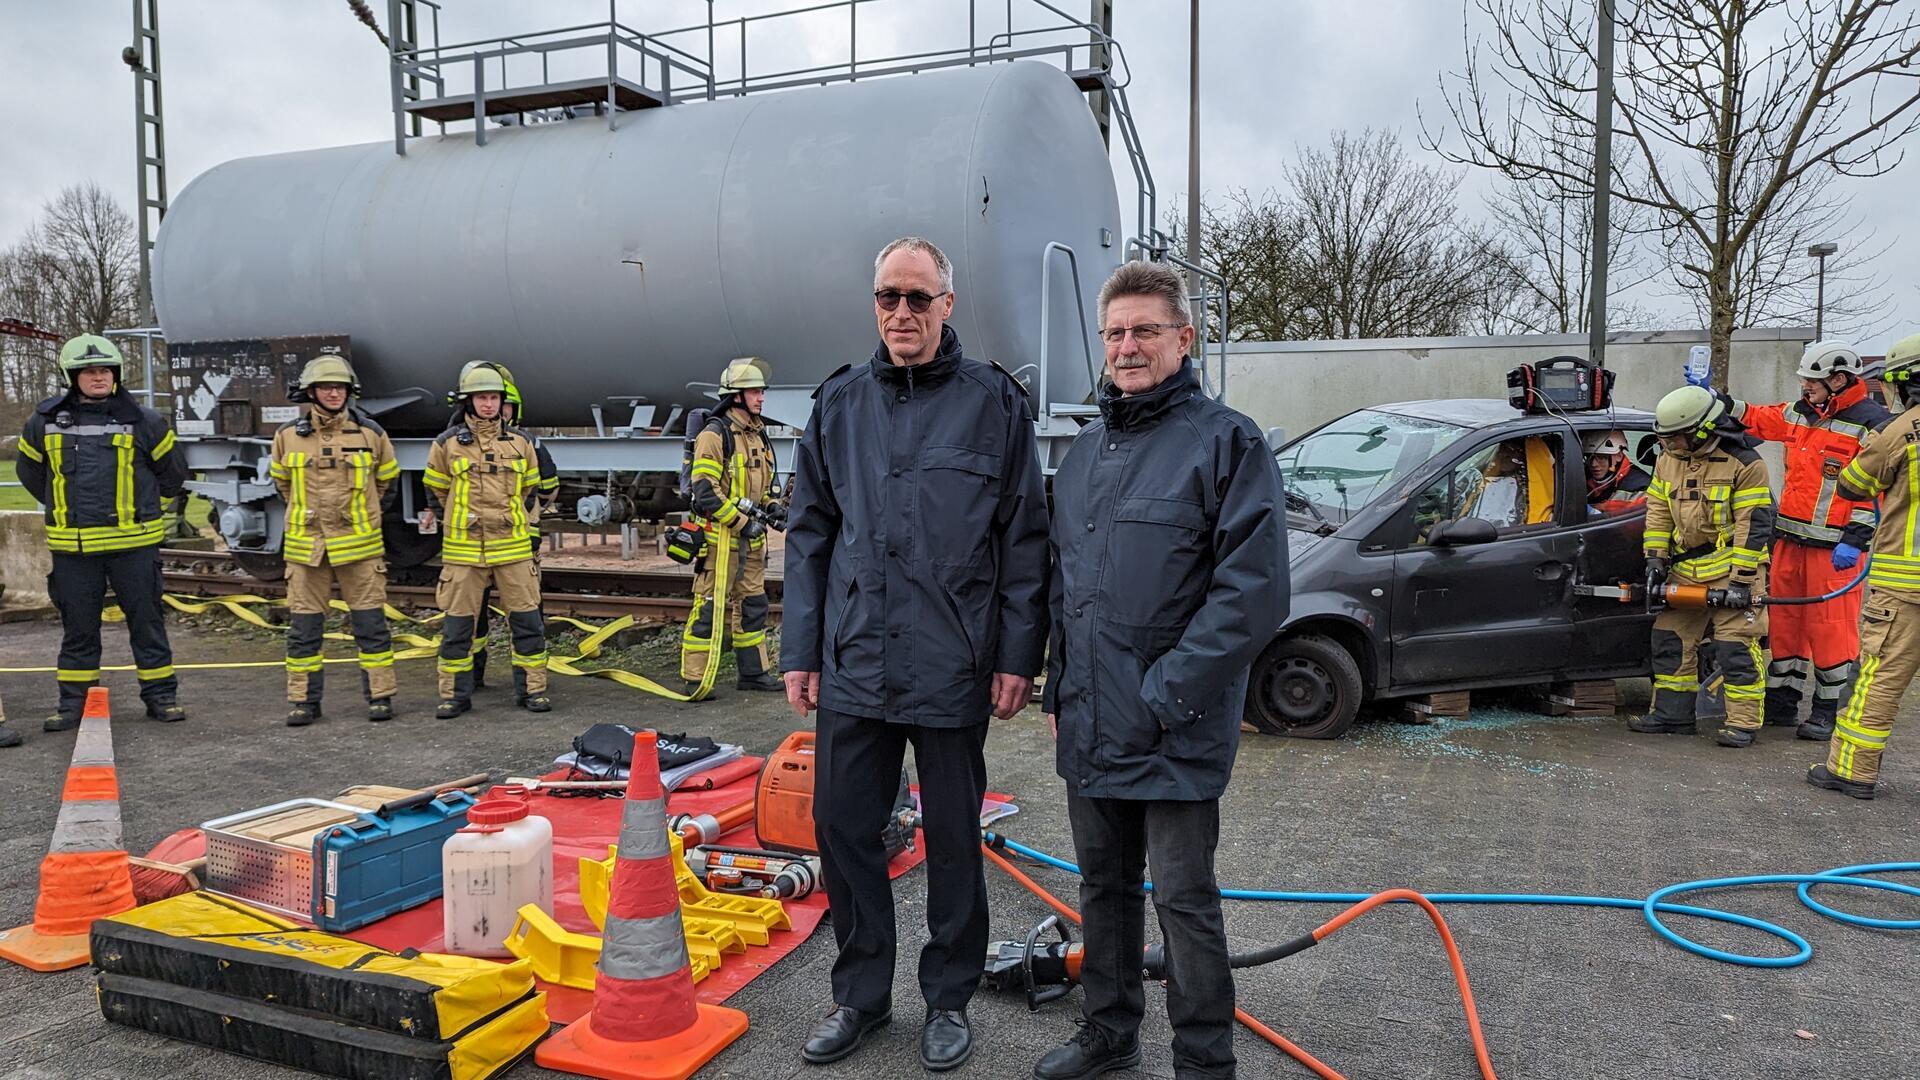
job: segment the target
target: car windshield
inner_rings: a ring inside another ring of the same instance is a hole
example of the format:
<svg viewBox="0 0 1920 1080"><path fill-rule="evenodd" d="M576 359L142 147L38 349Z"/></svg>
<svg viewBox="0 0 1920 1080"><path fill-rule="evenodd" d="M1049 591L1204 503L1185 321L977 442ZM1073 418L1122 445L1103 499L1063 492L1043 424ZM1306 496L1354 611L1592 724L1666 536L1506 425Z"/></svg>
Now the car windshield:
<svg viewBox="0 0 1920 1080"><path fill-rule="evenodd" d="M1377 410L1361 410L1335 421L1277 450L1276 460L1286 480L1289 509L1330 525L1343 522L1471 429L1460 425Z"/></svg>

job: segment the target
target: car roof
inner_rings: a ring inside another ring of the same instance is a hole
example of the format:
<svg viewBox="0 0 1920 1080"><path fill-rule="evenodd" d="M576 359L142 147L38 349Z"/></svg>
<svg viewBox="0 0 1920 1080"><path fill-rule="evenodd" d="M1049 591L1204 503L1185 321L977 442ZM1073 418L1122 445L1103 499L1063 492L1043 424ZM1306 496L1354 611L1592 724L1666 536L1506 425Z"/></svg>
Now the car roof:
<svg viewBox="0 0 1920 1080"><path fill-rule="evenodd" d="M1479 429L1530 426L1537 423L1547 415L1542 413L1520 413L1504 399L1483 398L1473 399L1455 398L1390 403L1371 407L1376 410L1428 420L1461 425ZM1612 426L1650 426L1654 417L1648 411L1616 406L1609 410L1582 410L1565 413L1566 418L1585 428L1590 423L1596 427L1610 420Z"/></svg>

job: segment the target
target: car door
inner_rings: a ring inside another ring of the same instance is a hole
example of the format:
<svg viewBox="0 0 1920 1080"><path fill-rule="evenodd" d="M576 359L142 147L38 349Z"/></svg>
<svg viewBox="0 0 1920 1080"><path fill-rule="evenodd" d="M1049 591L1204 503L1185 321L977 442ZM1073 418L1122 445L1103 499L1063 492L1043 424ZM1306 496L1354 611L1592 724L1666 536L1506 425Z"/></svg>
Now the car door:
<svg viewBox="0 0 1920 1080"><path fill-rule="evenodd" d="M1653 614L1645 603L1623 603L1616 598L1574 596L1574 645L1568 673L1571 678L1586 674L1649 671L1650 632ZM1594 513L1575 530L1579 540L1576 564L1576 583L1587 586L1610 586L1641 581L1644 571L1643 541L1645 524L1645 503L1626 510L1610 504L1612 512ZM1658 440L1648 428L1623 425L1617 428L1626 438L1633 457L1633 468L1650 477L1658 451Z"/></svg>
<svg viewBox="0 0 1920 1080"><path fill-rule="evenodd" d="M1390 666L1395 687L1529 682L1563 667L1572 641L1572 619L1567 593L1580 541L1561 523L1570 503L1565 438L1552 433L1487 440L1469 449L1408 502L1410 540L1394 555ZM1495 538L1486 543L1455 545L1429 543L1435 523L1471 516L1495 524Z"/></svg>

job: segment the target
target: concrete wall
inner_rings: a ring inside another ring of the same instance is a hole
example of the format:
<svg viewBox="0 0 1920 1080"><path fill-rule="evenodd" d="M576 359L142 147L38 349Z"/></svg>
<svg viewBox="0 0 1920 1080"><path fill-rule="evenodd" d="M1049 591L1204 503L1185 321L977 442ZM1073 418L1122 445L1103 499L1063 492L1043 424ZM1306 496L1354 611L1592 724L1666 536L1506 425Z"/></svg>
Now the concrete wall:
<svg viewBox="0 0 1920 1080"><path fill-rule="evenodd" d="M4 602L13 606L43 604L47 602L46 579L51 570L50 554L46 544L43 514L35 511L0 511L0 584L5 584Z"/></svg>
<svg viewBox="0 0 1920 1080"><path fill-rule="evenodd" d="M1560 354L1586 356L1586 335L1545 335L1518 337L1394 339L1310 342L1242 342L1229 345L1227 403L1256 420L1263 429L1281 426L1290 438L1354 409L1396 401L1454 397L1505 398L1507 372L1520 364ZM1690 345L1707 344L1706 331L1620 332L1609 337L1607 364L1618 373L1614 399L1619 405L1651 409L1666 392L1680 385ZM1729 391L1740 399L1772 403L1799 397L1794 370L1805 343L1814 338L1811 329L1764 329L1735 333Z"/></svg>

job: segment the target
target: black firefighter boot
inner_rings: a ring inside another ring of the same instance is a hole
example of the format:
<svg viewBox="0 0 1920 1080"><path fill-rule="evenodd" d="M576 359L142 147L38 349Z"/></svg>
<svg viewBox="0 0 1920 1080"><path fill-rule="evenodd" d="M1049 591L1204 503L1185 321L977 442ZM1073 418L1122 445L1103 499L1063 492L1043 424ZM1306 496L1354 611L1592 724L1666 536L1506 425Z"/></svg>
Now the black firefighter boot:
<svg viewBox="0 0 1920 1080"><path fill-rule="evenodd" d="M1860 800L1872 800L1875 796L1875 784L1859 782L1838 777L1831 772L1823 762L1812 766L1806 774L1806 779L1809 784L1816 787L1840 792Z"/></svg>
<svg viewBox="0 0 1920 1080"><path fill-rule="evenodd" d="M736 689L744 691L785 692L783 681L767 672L761 661L760 650L758 646L735 649L737 669Z"/></svg>
<svg viewBox="0 0 1920 1080"><path fill-rule="evenodd" d="M1797 726L1795 733L1796 738L1827 743L1833 735L1839 704L1838 699L1820 698L1816 697L1811 707L1808 718Z"/></svg>
<svg viewBox="0 0 1920 1080"><path fill-rule="evenodd" d="M0 720L0 748L8 748L21 745L24 740L20 733L9 728L4 720Z"/></svg>

